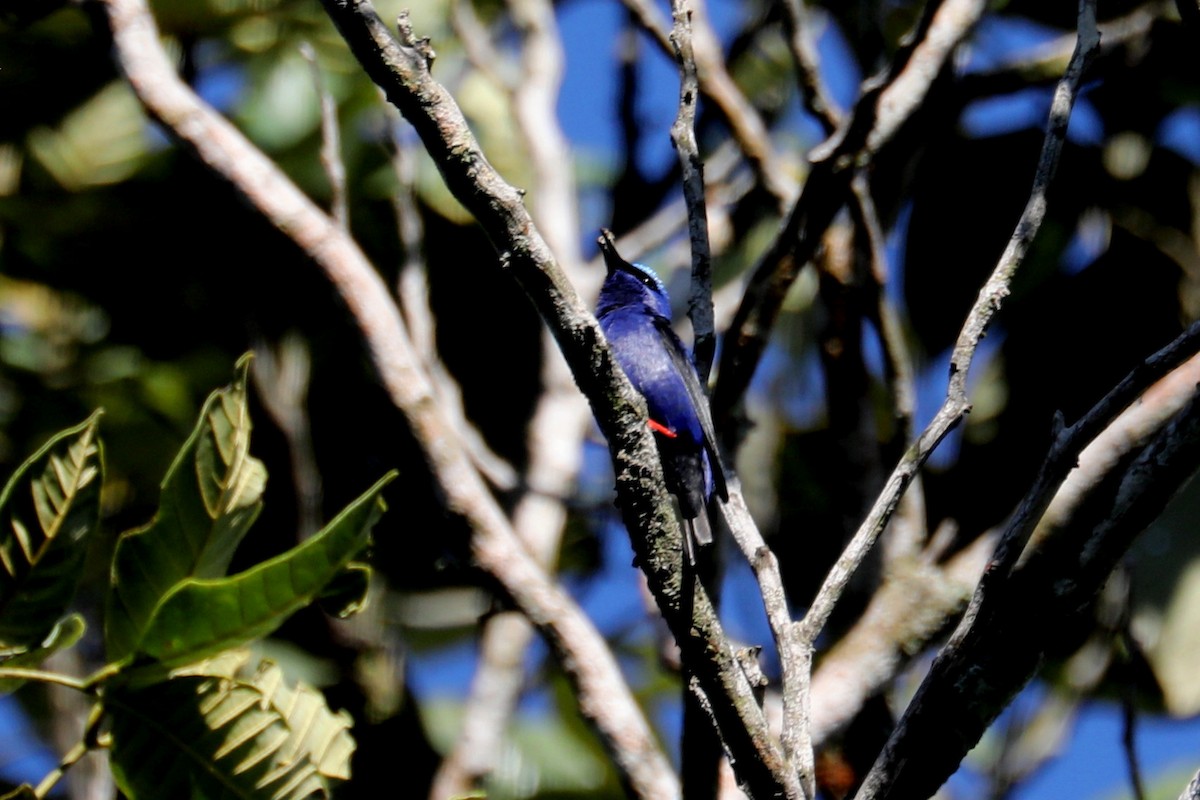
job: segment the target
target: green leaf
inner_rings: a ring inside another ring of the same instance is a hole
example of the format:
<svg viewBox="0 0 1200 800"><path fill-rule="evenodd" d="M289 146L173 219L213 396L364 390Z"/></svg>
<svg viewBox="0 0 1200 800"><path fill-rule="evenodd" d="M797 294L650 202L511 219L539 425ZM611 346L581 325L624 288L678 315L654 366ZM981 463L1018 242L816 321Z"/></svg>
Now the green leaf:
<svg viewBox="0 0 1200 800"><path fill-rule="evenodd" d="M120 688L107 694L104 703L112 719L111 738L112 769L120 790L131 800L146 798L192 798L208 800L243 798L286 800L330 796L334 787L350 778L350 758L355 746L350 733L350 717L344 712L332 713L319 692L303 684L286 685L280 668L264 660L252 676L241 677L228 658L203 663L163 682L139 689Z"/></svg>
<svg viewBox="0 0 1200 800"><path fill-rule="evenodd" d="M82 424L57 434L15 472L0 495L0 649L21 650L41 645L58 621L73 596L86 549L85 537L98 525L102 462L97 434L99 411Z"/></svg>
<svg viewBox="0 0 1200 800"><path fill-rule="evenodd" d="M250 356L241 357L233 384L213 393L205 403L194 431L184 444L164 479L159 509L153 521L145 527L121 534L115 552L105 620L106 651L110 661L118 661L134 651L159 603L183 580L193 578L216 578L224 575L235 549L259 513L266 474L262 463L248 454L251 426L247 408L246 385Z"/></svg>
<svg viewBox="0 0 1200 800"><path fill-rule="evenodd" d="M44 641L36 646L19 650L0 651L0 668L35 668L55 652L73 646L82 636L86 627L84 620L79 614L71 614L54 626ZM0 695L10 693L23 685L24 681L12 679L1 679L0 684Z"/></svg>
<svg viewBox="0 0 1200 800"><path fill-rule="evenodd" d="M379 493L397 474L392 471L346 508L324 529L292 549L235 576L219 579L190 579L181 583L162 600L147 625L136 651L168 667L191 663L272 632L292 613L315 600L364 547L371 529L385 508Z"/></svg>

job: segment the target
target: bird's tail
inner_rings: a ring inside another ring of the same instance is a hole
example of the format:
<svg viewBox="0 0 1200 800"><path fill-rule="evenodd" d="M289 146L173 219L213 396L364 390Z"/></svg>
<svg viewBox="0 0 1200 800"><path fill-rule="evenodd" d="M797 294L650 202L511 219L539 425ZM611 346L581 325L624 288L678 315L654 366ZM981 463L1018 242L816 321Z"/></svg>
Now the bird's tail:
<svg viewBox="0 0 1200 800"><path fill-rule="evenodd" d="M688 562L694 565L696 561L696 551L698 546L706 546L711 545L714 539L711 523L706 509L701 509L697 516L684 519L684 549Z"/></svg>

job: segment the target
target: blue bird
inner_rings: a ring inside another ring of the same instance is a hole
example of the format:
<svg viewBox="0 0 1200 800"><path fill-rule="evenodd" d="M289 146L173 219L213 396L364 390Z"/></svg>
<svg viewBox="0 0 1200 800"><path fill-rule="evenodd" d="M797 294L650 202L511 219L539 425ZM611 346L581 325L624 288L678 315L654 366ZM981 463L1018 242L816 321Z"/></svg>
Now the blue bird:
<svg viewBox="0 0 1200 800"><path fill-rule="evenodd" d="M606 263L607 277L599 293L596 315L615 357L636 390L646 399L650 427L654 431L668 492L676 497L687 531L685 546L690 561L694 559L693 544L708 545L713 539L707 506L714 494L724 501L728 501L727 485L717 449L709 405L692 362L672 328L670 303L665 287L654 271L644 265L626 262L617 252L610 232L604 230L598 241Z"/></svg>

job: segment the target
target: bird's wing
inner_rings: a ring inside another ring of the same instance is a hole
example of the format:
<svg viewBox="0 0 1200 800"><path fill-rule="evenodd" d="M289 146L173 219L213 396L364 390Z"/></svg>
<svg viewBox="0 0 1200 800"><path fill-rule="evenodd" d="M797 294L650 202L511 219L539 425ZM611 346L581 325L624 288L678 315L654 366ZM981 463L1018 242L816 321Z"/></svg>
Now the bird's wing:
<svg viewBox="0 0 1200 800"><path fill-rule="evenodd" d="M708 455L714 486L714 492L724 501L728 501L728 493L722 464L717 447L714 427L708 399L700 384L694 365L688 357L679 338L672 328L669 320L656 316L655 326L663 340L664 350L670 355L677 372L681 377L692 405L700 422L703 438L703 445Z"/></svg>

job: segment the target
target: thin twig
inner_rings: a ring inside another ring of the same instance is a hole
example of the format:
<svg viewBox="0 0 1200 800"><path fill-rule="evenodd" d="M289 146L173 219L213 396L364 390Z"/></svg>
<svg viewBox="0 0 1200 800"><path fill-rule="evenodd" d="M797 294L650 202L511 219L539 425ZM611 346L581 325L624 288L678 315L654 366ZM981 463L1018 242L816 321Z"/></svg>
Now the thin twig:
<svg viewBox="0 0 1200 800"><path fill-rule="evenodd" d="M851 184L853 199L849 206L851 218L855 225L858 248L866 254L870 269L860 270L861 278L867 287L866 317L874 328L882 346L884 379L891 398L893 428L886 452L891 459L912 439L916 402L916 394L913 361L898 312L888 296L887 287L889 270L885 250L885 239L865 172L860 171ZM919 550L927 535L924 496L920 476L916 475L903 497L889 537L884 544L885 565L914 554Z"/></svg>
<svg viewBox="0 0 1200 800"><path fill-rule="evenodd" d="M1123 685L1121 702L1122 710L1122 746L1129 774L1130 786L1135 800L1146 800L1146 796L1136 749L1136 740L1137 710L1132 686Z"/></svg>
<svg viewBox="0 0 1200 800"><path fill-rule="evenodd" d="M212 169L227 178L258 211L289 236L326 272L360 327L382 381L395 405L404 413L417 441L421 443L452 511L464 516L473 528L472 549L478 564L492 574L549 639L575 688L584 714L595 723L617 766L633 792L642 798L677 797L679 786L602 637L570 597L547 576L527 554L441 412L428 379L419 366L398 311L380 277L353 241L293 185L270 161L225 120L206 106L178 79L161 48L154 22L142 0L105 0L118 59L135 92L146 108ZM370 33L360 28L352 39L381 35L389 48L398 46L372 12ZM432 52L410 40L408 56L426 63ZM330 9L345 24L362 10L337 7ZM469 136L460 115L453 123L458 136ZM645 426L631 419L628 426L631 431ZM515 190L509 195L519 204Z"/></svg>
<svg viewBox="0 0 1200 800"><path fill-rule="evenodd" d="M849 207L861 242L860 247L868 253L870 268L868 276L872 303L868 307L868 316L881 341L884 358L884 375L891 393L896 432L893 437L898 442L910 442L916 403L916 396L913 358L907 344L898 313L887 295L889 271L885 249L885 235L879 220L866 175L860 172L851 183L854 200Z"/></svg>
<svg viewBox="0 0 1200 800"><path fill-rule="evenodd" d="M97 690L91 681L77 678L59 673L34 669L11 667L5 668L0 666L0 681L5 680L32 681L63 686L88 694L95 694Z"/></svg>
<svg viewBox="0 0 1200 800"><path fill-rule="evenodd" d="M304 540L322 526L322 481L313 446L307 403L312 367L308 344L299 333L290 330L274 347L264 339L256 341L254 347L256 356L251 363L251 375L264 407L284 435L292 468L292 478L299 508L297 524L297 540Z"/></svg>
<svg viewBox="0 0 1200 800"><path fill-rule="evenodd" d="M680 86L677 116L671 130L671 139L680 163L683 189L688 215L688 225L692 257L692 277L688 308L694 331L693 359L703 385L707 385L715 348L715 336L713 315L711 261L704 182L704 169L695 135L696 109L699 91L691 25L691 14L687 0L672 0L673 28L671 40L680 73Z"/></svg>
<svg viewBox="0 0 1200 800"><path fill-rule="evenodd" d="M1099 43L1095 22L1094 0L1082 0L1080 15L1079 42L1074 56L1056 90L1049 117L1048 128L1029 199L1004 252L969 313L952 352L947 397L934 418L898 463L871 511L827 577L802 623L806 641L815 641L851 576L891 517L903 492L933 449L963 418L970 408L966 387L966 379L978 344L1008 294L1011 281L1040 228L1046 212L1046 193L1056 170L1073 104L1085 67Z"/></svg>
<svg viewBox="0 0 1200 800"><path fill-rule="evenodd" d="M680 163L683 194L686 203L691 257L691 274L688 313L693 325L694 337L692 358L702 387L707 386L716 344L713 313L711 258L704 180L704 169L695 135L696 109L699 99L699 88L692 33L692 13L688 0L671 0L673 27L670 39L680 78L679 98L676 117L670 131L670 137ZM681 747L681 767L684 796L689 800L713 797L720 766L720 740L711 713L711 705L698 681L694 680L688 660L682 659L685 697L683 701ZM690 582L694 571L686 570L684 579Z"/></svg>
<svg viewBox="0 0 1200 800"><path fill-rule="evenodd" d="M70 749L63 757L59 764L40 781L34 792L38 798L44 798L49 794L67 772L71 768L89 753L90 749L86 742L79 742Z"/></svg>
<svg viewBox="0 0 1200 800"><path fill-rule="evenodd" d="M782 204L790 201L796 190L773 147L765 122L740 89L727 70L720 42L712 26L702 0L692 0L691 24L693 49L700 92L712 101L723 117L760 184ZM624 4L668 57L675 57L669 27L657 8L647 0L623 0Z"/></svg>
<svg viewBox="0 0 1200 800"><path fill-rule="evenodd" d="M1119 662L1124 679L1120 681L1120 702L1122 710L1122 744L1129 776L1131 790L1135 800L1147 800L1136 743L1136 735L1138 719L1137 694L1137 684L1133 674L1133 662L1138 650L1130 628L1133 599L1133 590L1130 581L1123 570L1118 573L1124 580L1110 580L1108 587L1111 592L1115 584L1119 595L1113 600L1119 607L1115 636Z"/></svg>
<svg viewBox="0 0 1200 800"><path fill-rule="evenodd" d="M342 158L337 103L325 85L315 51L309 43L303 42L300 48L301 55L310 65L313 77L313 83L319 99L322 141L320 151L320 159L329 184L331 195L331 215L344 230L349 230L348 194L346 188L346 172Z"/></svg>
<svg viewBox="0 0 1200 800"><path fill-rule="evenodd" d="M733 476L728 476L729 502L722 507L727 527L754 572L769 625L781 663L783 718L780 737L784 758L795 765L808 798L815 797L815 772L812 743L809 738L810 727L807 716L810 705L808 695L812 665L813 649L799 639L797 626L793 621L777 559L763 539L749 512L739 481Z"/></svg>
<svg viewBox="0 0 1200 800"><path fill-rule="evenodd" d="M813 35L814 17L803 0L782 0L784 25L802 99L805 107L823 128L827 136L833 133L842 122L843 112L832 98L822 76L820 61Z"/></svg>
<svg viewBox="0 0 1200 800"><path fill-rule="evenodd" d="M909 44L900 49L883 74L868 80L852 112L830 138L810 154L811 167L806 181L784 225L753 271L744 299L726 336L717 383L713 396L713 415L718 429L727 439L736 434L735 409L753 376L789 287L820 246L826 229L851 196L850 185L858 170L869 164L925 99L936 75L943 69L955 47L967 36L986 9L986 0L944 0L924 16Z"/></svg>
<svg viewBox="0 0 1200 800"><path fill-rule="evenodd" d="M519 477L515 468L492 449L477 426L467 418L460 385L442 360L436 346L436 322L429 300L427 266L423 252L424 230L415 195L416 166L415 137L405 136L400 127L406 124L397 118L388 128L392 154L391 165L399 186L392 199L403 256L396 289L401 311L415 351L431 381L444 413L458 432L462 442L475 466L494 488L505 492L517 489Z"/></svg>

